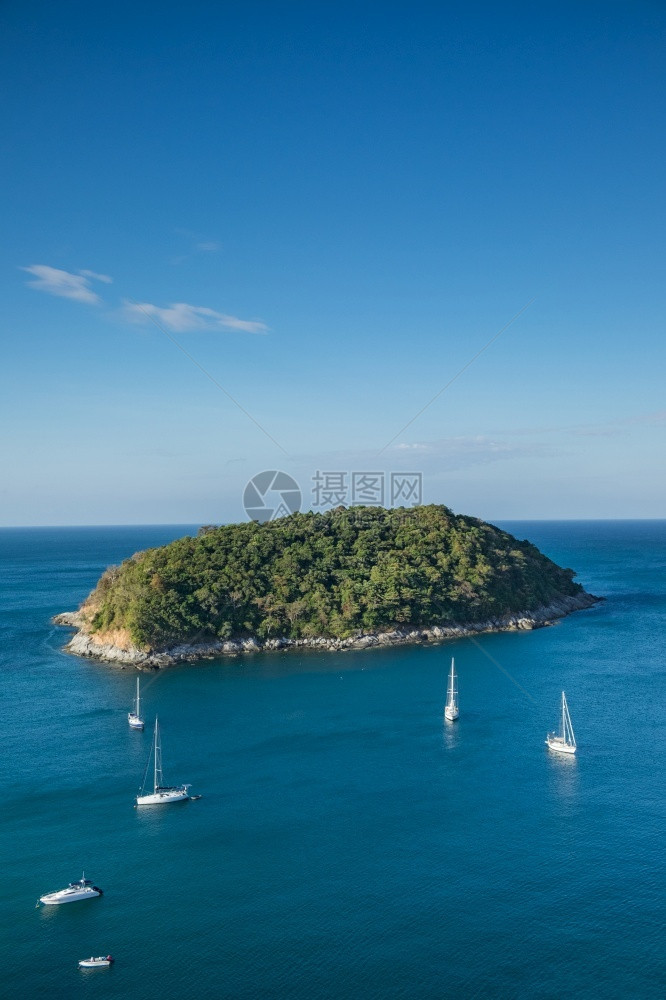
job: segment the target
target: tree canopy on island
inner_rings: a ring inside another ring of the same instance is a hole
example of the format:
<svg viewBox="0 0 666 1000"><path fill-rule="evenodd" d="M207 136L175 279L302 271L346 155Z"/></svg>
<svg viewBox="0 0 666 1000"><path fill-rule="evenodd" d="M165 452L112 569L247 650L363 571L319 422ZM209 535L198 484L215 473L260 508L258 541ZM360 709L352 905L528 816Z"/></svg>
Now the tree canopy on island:
<svg viewBox="0 0 666 1000"><path fill-rule="evenodd" d="M533 545L481 520L456 514L441 504L412 508L342 507L323 513L299 513L264 524L254 522L202 529L197 537L185 537L164 546L137 553L119 566L108 568L83 606L92 632L125 629L136 646L158 650L178 643L253 635L261 637L346 637L363 632L483 620L543 606L559 596L580 594L582 587L573 581L574 571L557 566Z"/></svg>

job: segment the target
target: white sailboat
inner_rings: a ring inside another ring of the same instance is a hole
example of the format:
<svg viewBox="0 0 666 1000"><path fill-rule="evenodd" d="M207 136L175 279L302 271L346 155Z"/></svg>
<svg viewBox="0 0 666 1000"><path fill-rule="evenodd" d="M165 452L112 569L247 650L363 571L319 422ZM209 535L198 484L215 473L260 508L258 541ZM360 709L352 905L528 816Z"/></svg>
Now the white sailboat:
<svg viewBox="0 0 666 1000"><path fill-rule="evenodd" d="M143 806L172 803L189 799L189 784L184 784L177 786L167 786L163 784L163 777L159 726L158 719L156 716L153 744L148 762L140 795L136 796L136 806ZM153 778L153 792L145 795L147 778L151 757L154 761Z"/></svg>
<svg viewBox="0 0 666 1000"><path fill-rule="evenodd" d="M447 699L445 709L445 718L449 721L454 721L459 718L458 694L455 671L454 658L452 658L447 691Z"/></svg>
<svg viewBox="0 0 666 1000"><path fill-rule="evenodd" d="M128 713L128 720L129 726L133 729L143 731L144 727L144 721L141 717L140 710L140 681L137 675L136 686L136 696L134 702L133 710Z"/></svg>
<svg viewBox="0 0 666 1000"><path fill-rule="evenodd" d="M566 699L564 691L562 692L561 713L561 733L548 733L547 737L545 742L550 749L558 753L575 754L576 750L576 742Z"/></svg>

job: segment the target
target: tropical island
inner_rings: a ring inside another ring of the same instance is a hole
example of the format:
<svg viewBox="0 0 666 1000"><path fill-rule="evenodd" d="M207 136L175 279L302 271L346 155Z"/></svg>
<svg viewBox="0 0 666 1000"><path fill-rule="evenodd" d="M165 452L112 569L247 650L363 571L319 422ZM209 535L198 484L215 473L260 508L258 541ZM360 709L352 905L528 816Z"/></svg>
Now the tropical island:
<svg viewBox="0 0 666 1000"><path fill-rule="evenodd" d="M108 568L78 611L59 614L53 621L78 629L66 647L70 652L125 664L157 667L184 660L269 649L309 647L337 650L407 642L430 642L478 632L536 628L598 601L573 580L574 570L559 567L531 544L479 519L456 514L441 504L411 508L341 507L322 513L299 513L262 524L254 522L201 528L197 537L184 537L164 546L139 552L119 565Z"/></svg>

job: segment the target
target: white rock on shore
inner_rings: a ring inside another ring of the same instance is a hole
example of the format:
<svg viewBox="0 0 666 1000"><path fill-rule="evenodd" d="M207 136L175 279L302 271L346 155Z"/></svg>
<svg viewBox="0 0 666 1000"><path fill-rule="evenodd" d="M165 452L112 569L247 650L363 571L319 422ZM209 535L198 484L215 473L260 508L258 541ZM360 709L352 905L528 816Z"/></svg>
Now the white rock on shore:
<svg viewBox="0 0 666 1000"><path fill-rule="evenodd" d="M602 599L584 592L574 596L561 596L546 606L476 623L455 623L419 628L408 627L385 632L361 634L345 639L320 637L297 639L282 637L270 638L264 641L254 637L178 645L162 651L144 651L134 647L124 649L115 645L99 643L85 631L85 624L80 612L65 612L53 617L53 624L76 628L77 632L64 648L73 654L127 666L162 668L176 663L223 656L291 648L308 648L339 651L392 645L437 642L446 639L487 632L526 630L542 627L577 610L589 608Z"/></svg>

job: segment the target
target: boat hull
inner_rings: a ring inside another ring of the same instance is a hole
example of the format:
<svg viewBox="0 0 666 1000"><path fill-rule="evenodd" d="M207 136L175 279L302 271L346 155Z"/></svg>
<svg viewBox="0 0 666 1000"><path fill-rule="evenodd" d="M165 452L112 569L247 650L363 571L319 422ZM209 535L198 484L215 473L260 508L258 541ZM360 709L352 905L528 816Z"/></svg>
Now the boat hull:
<svg viewBox="0 0 666 1000"><path fill-rule="evenodd" d="M131 728L137 730L144 731L144 721L132 713L128 713L128 723Z"/></svg>
<svg viewBox="0 0 666 1000"><path fill-rule="evenodd" d="M47 894L39 898L40 902L45 905L59 905L73 902L82 901L98 897L102 895L102 891L95 889L73 891L63 890Z"/></svg>
<svg viewBox="0 0 666 1000"><path fill-rule="evenodd" d="M456 721L459 717L459 711L457 708L453 709L446 707L444 713L446 720L451 721Z"/></svg>
<svg viewBox="0 0 666 1000"><path fill-rule="evenodd" d="M566 743L560 738L547 738L545 742L549 749L557 753L572 755L576 753L576 746Z"/></svg>
<svg viewBox="0 0 666 1000"><path fill-rule="evenodd" d="M189 793L189 786L184 786L174 789L168 789L157 791L148 795L140 796L136 797L136 806L151 806L168 804L187 800L190 798Z"/></svg>
<svg viewBox="0 0 666 1000"><path fill-rule="evenodd" d="M100 957L96 958L89 958L91 959L80 960L78 963L79 968L107 968L111 966L113 959Z"/></svg>

